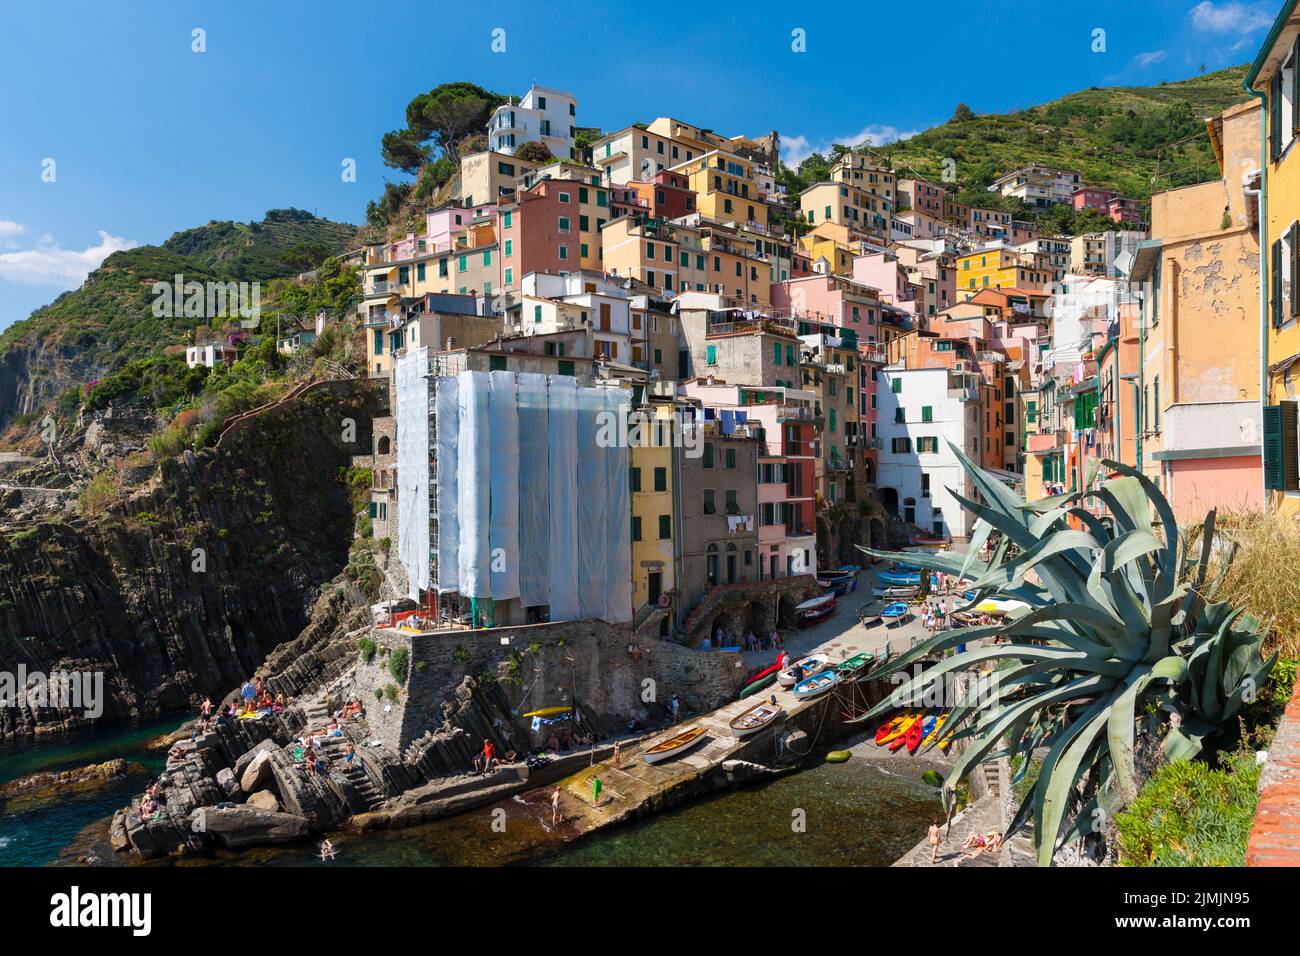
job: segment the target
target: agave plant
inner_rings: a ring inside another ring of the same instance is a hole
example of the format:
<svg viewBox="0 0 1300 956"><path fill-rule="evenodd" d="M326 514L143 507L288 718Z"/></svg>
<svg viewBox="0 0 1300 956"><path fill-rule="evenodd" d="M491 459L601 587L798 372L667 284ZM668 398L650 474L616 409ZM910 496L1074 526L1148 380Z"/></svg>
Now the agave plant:
<svg viewBox="0 0 1300 956"><path fill-rule="evenodd" d="M1139 721L1157 736L1165 759L1190 759L1201 750L1204 739L1221 729L1261 687L1277 658L1260 657L1265 630L1257 619L1212 599L1236 549L1230 544L1221 551L1218 574L1206 581L1214 538L1214 511L1207 516L1198 554L1190 556L1168 501L1145 475L1121 463L1102 461L1111 474L1096 484L1096 461L1091 463L1086 490L1027 503L950 444L977 488L979 501L953 495L977 517L967 555L887 552L861 548L872 557L894 558L975 581L967 609L993 596L1024 603L997 624L943 631L890 662L880 673L902 672L927 659L936 662L900 686L861 719L871 720L897 707L927 701L964 671L966 683L984 671L978 697L945 695L943 737L958 742L960 752L944 784L949 789L979 763L1005 756L1022 757L1022 776L1034 751L1044 751L1039 775L1008 831L1014 834L1032 814L1038 863L1049 866L1058 847L1091 831L1137 796L1135 746ZM987 563L976 558L994 530L1001 535ZM1104 504L1112 520L1106 523L1082 505L1090 500ZM949 657L943 652L974 641L979 645ZM926 749L940 741L935 733Z"/></svg>

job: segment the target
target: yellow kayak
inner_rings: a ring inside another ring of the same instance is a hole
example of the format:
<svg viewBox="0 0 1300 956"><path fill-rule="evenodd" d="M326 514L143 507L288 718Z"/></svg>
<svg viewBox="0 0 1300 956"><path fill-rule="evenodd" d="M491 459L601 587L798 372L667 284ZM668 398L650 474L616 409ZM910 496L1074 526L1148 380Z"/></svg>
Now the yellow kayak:
<svg viewBox="0 0 1300 956"><path fill-rule="evenodd" d="M890 730L883 738L877 738L877 744L884 745L889 743L899 737L903 736L917 721L922 719L923 714L910 714L901 718Z"/></svg>
<svg viewBox="0 0 1300 956"><path fill-rule="evenodd" d="M947 715L944 714L937 717L936 721L930 732L922 740L921 745L924 746L930 743L936 737L946 720Z"/></svg>
<svg viewBox="0 0 1300 956"><path fill-rule="evenodd" d="M525 718L553 716L571 711L573 707L558 706L560 707L551 707L539 709L522 715Z"/></svg>

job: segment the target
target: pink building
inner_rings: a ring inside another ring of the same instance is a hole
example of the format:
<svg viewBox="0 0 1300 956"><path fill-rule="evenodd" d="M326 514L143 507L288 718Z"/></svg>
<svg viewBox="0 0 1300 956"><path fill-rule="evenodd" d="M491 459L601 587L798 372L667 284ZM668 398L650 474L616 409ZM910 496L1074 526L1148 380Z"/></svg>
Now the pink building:
<svg viewBox="0 0 1300 956"><path fill-rule="evenodd" d="M1111 199L1115 198L1118 194L1113 191L1085 186L1075 190L1072 196L1073 207L1077 210L1088 208L1094 209L1104 213L1107 212L1107 205Z"/></svg>
<svg viewBox="0 0 1300 956"><path fill-rule="evenodd" d="M829 324L852 331L861 343L877 341L880 301L879 289L841 276L815 274L771 284L771 303L776 310L792 313L795 317Z"/></svg>
<svg viewBox="0 0 1300 956"><path fill-rule="evenodd" d="M427 214L424 235L410 234L387 245L388 261L413 259L426 254L446 252L452 248L456 234L465 232L471 225L494 221L496 214L496 204L483 204L469 208L451 202Z"/></svg>
<svg viewBox="0 0 1300 956"><path fill-rule="evenodd" d="M908 271L893 252L881 251L855 256L852 265L852 280L881 290L881 298L906 313L918 319L926 313L924 289L912 281Z"/></svg>
<svg viewBox="0 0 1300 956"><path fill-rule="evenodd" d="M1142 203L1135 199L1116 196L1107 203L1106 211L1114 221L1138 224L1143 223L1145 218Z"/></svg>

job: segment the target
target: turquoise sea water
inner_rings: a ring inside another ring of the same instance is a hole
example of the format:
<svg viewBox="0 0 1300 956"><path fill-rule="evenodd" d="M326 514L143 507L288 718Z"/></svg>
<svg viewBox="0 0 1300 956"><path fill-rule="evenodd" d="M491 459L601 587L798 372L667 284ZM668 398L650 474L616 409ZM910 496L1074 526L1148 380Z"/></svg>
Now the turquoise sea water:
<svg viewBox="0 0 1300 956"><path fill-rule="evenodd" d="M862 760L860 748L848 763L816 765L757 786L722 792L559 848L537 821L541 814L517 801L507 801L505 831L494 827L488 809L396 831L332 836L338 857L324 864L317 858L315 841L182 861L159 861L158 865L365 866L735 866L758 865L885 866L921 840L929 821L941 813L937 791L919 781L920 769L905 762L879 765ZM20 814L0 813L0 866L51 864L84 828L107 817L139 793L146 777L134 775L95 793L70 797ZM179 727L180 718L43 742L0 754L0 782L39 771L77 767L119 756L145 765L151 776L160 770L166 755L143 750L148 740ZM127 862L107 851L102 835L90 847L108 863Z"/></svg>
<svg viewBox="0 0 1300 956"><path fill-rule="evenodd" d="M46 865L54 861L58 854L86 825L112 814L143 789L147 776L133 773L122 780L90 793L72 795L17 814L0 808L0 866ZM71 769L119 757L143 765L151 776L159 773L165 761L165 752L149 753L144 748L149 740L178 728L185 718L170 717L131 725L116 724L102 730L79 733L0 749L0 784L38 772Z"/></svg>

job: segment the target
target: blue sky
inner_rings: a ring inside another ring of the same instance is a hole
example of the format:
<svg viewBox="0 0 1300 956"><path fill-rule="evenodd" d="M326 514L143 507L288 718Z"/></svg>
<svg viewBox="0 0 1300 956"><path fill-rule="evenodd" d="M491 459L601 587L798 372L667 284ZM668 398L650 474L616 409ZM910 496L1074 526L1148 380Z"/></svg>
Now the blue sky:
<svg viewBox="0 0 1300 956"><path fill-rule="evenodd" d="M0 67L8 79L0 113L0 328L80 283L86 273L114 249L161 242L174 231L216 219L257 220L270 208L293 206L358 224L386 177L399 178L379 161L379 137L402 124L408 99L445 81L465 80L519 95L533 82L568 89L579 98L579 123L613 129L667 114L729 134L780 131L791 159L836 142L887 141L946 120L959 100L981 113L1026 107L1087 86L1155 83L1243 62L1253 56L1281 0L1102 0L1085 5L1019 1L808 6L758 0L736 5L619 4L616 10L569 4L318 2L95 2L7 0L0 36ZM342 182L341 163L356 159L357 182ZM506 52L490 49L495 28L505 29ZM206 52L192 51L194 29L205 30ZM806 52L792 51L795 29L804 30ZM1105 30L1105 52L1093 52L1095 29ZM54 182L41 181L47 159L54 159Z"/></svg>

